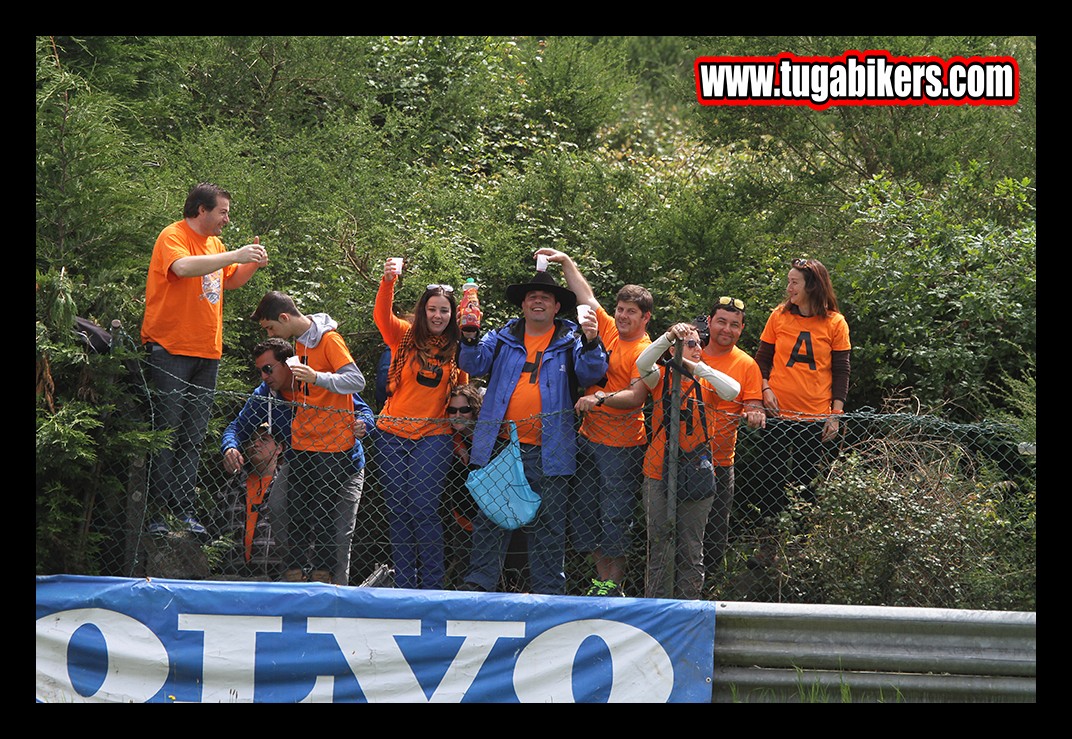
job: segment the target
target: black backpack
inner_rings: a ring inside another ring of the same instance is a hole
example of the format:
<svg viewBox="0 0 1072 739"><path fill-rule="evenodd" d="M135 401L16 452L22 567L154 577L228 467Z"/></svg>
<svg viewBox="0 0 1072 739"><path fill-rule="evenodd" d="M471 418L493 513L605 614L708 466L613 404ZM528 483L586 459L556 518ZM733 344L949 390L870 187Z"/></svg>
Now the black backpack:
<svg viewBox="0 0 1072 739"><path fill-rule="evenodd" d="M97 354L104 354L110 351L112 343L112 337L109 332L91 320L76 316L74 330L76 338L90 351Z"/></svg>

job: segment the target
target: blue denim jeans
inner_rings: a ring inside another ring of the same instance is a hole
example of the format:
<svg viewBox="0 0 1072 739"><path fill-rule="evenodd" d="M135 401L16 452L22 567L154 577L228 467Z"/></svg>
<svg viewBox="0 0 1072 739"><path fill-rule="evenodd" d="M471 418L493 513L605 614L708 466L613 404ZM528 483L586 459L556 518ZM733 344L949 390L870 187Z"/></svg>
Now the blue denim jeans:
<svg viewBox="0 0 1072 739"><path fill-rule="evenodd" d="M542 469L542 448L536 445L520 444L526 479L541 498L541 504L534 523L522 529L528 537L531 592L545 594L564 594L566 580L564 571L566 518L571 476L544 476ZM509 549L513 531L498 527L481 512L477 514L473 522L472 545L469 570L464 579L489 591L496 591L500 586L503 564Z"/></svg>
<svg viewBox="0 0 1072 739"><path fill-rule="evenodd" d="M147 361L155 391L152 396L153 427L157 431L170 430L172 434L170 446L156 454L150 463L148 489L150 516L155 517L167 512L179 515L196 513L196 496L201 448L208 427L220 360L171 354L159 345L152 344Z"/></svg>
<svg viewBox="0 0 1072 739"><path fill-rule="evenodd" d="M395 584L399 588L443 589L445 572L444 539L440 505L453 453L451 435L439 435L414 440L383 432L376 437L375 451L378 455L378 467L387 505Z"/></svg>
<svg viewBox="0 0 1072 739"><path fill-rule="evenodd" d="M578 436L577 469L572 488L569 517L572 547L580 552L589 553L599 549L606 557L619 557L627 554L632 542L632 532L636 522L636 508L642 480L642 467L645 450L644 446L616 447L596 443Z"/></svg>

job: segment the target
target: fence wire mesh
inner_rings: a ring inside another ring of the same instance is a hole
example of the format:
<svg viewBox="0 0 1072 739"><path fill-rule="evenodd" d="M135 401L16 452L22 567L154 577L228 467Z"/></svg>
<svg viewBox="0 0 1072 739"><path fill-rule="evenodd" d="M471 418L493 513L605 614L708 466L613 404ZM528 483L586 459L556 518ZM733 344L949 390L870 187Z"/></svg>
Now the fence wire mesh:
<svg viewBox="0 0 1072 739"><path fill-rule="evenodd" d="M711 599L1028 610L1035 609L1035 452L1011 428L990 424L954 424L933 416L862 411L844 413L838 440L819 449L794 424L772 419L764 430L739 427L733 471L716 467L716 494L707 513L673 505L681 515L704 515L703 552L686 552L671 532L670 541L679 550L668 566L683 571L700 556L699 598ZM450 425L444 420L446 466L436 470L414 499L391 499L392 481L427 481L413 464L399 466L378 433L349 414L274 399L272 412L286 414L306 432L298 450L274 427L256 430L242 449L245 466L231 475L224 468L220 440L250 395L216 391L196 463L159 469L170 453L147 450L128 458L99 461L94 501L84 509L84 530L93 547L84 574L212 579L292 580L294 564L302 567L299 577L350 585L395 586L398 561L442 560L444 588L458 588L468 565L470 525L478 510L464 483L469 469L459 457ZM627 507L620 522L627 569L622 585L626 596L643 596L651 546L641 480L625 478ZM579 531L567 526L564 568L567 594L586 594L596 573L590 552L578 547ZM194 388L155 389L147 382L131 389L137 401L130 406L148 428ZM498 589L526 593L529 538L524 527L512 536ZM571 490L599 484L601 464L582 440ZM729 513L722 527L718 525L720 505ZM586 511L570 510L570 522Z"/></svg>

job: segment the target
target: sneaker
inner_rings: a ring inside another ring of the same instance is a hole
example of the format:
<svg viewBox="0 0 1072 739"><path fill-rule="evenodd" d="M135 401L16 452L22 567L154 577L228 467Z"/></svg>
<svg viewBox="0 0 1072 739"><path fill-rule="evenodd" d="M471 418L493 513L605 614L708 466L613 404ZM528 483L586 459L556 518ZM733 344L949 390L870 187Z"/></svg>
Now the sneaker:
<svg viewBox="0 0 1072 739"><path fill-rule="evenodd" d="M614 580L608 580L603 581L604 588L602 593L601 591L598 595L612 597L621 597L625 595L621 585L617 584Z"/></svg>
<svg viewBox="0 0 1072 739"><path fill-rule="evenodd" d="M289 568L283 572L280 578L280 581L285 582L302 582L306 581L305 573L301 567L294 566Z"/></svg>
<svg viewBox="0 0 1072 739"><path fill-rule="evenodd" d="M169 528L163 521L152 521L147 528L147 533L151 535L165 535L171 532Z"/></svg>
<svg viewBox="0 0 1072 739"><path fill-rule="evenodd" d="M332 584L332 577L330 571L323 569L315 569L311 571L307 581L314 582L319 582L328 584Z"/></svg>
<svg viewBox="0 0 1072 739"><path fill-rule="evenodd" d="M191 514L185 514L180 519L181 523L185 525L188 531L193 534L200 536L207 535L207 529L200 523L196 517Z"/></svg>
<svg viewBox="0 0 1072 739"><path fill-rule="evenodd" d="M623 596L622 588L612 580L600 580L593 578L591 581L591 585L586 593L586 596Z"/></svg>

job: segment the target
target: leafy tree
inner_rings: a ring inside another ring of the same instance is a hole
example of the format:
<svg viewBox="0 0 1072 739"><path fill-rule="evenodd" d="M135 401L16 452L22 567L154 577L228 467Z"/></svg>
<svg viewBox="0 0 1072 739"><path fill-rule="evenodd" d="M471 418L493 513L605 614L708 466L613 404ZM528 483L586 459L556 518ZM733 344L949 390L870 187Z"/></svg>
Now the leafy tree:
<svg viewBox="0 0 1072 739"><path fill-rule="evenodd" d="M857 403L880 407L885 397L913 397L918 407L966 420L980 418L989 404L993 380L1003 374L1018 374L1026 356L1033 356L1036 343L1036 262L1033 196L1029 183L1006 180L991 191L977 164L951 173L944 189L928 192L918 183L896 184L880 177L860 188L858 201L845 209L857 215L853 232L861 248L845 254L836 266L842 285L841 295L854 337L853 396Z"/></svg>
<svg viewBox="0 0 1072 739"><path fill-rule="evenodd" d="M749 302L743 346L754 350L767 311L783 297L786 265L793 256L816 256L831 266L855 344L850 406L877 405L910 393L925 408L971 418L1002 396L987 383L1005 374L1016 378L1034 352L1035 37L800 37L61 36L37 38L37 300L39 495L44 546L40 559L93 514L82 507L75 479L96 458L120 459L162 441L127 436L114 425L119 417L140 431L137 408L84 405L85 370L122 391L122 358L86 355L70 331L74 314L108 324L115 317L136 344L148 256L159 229L179 217L184 194L195 181L213 180L233 192L233 219L223 241L239 246L259 234L272 260L243 290L228 292L218 401L221 420L256 380L247 353L263 332L247 318L266 289L290 291L305 310L325 310L338 319L360 366L370 373L381 345L370 315L384 258L401 255L409 262L398 292L399 308L411 308L423 284L477 278L490 323L517 314L504 298L505 286L532 274L531 252L545 244L568 250L606 303L626 281L647 285L656 297L655 328L706 311L717 294L733 294ZM692 63L697 55L794 53L837 56L849 49L887 49L896 55L1013 55L1021 68L1021 104L1015 107L709 109L696 103ZM120 479L95 487L117 491Z"/></svg>

